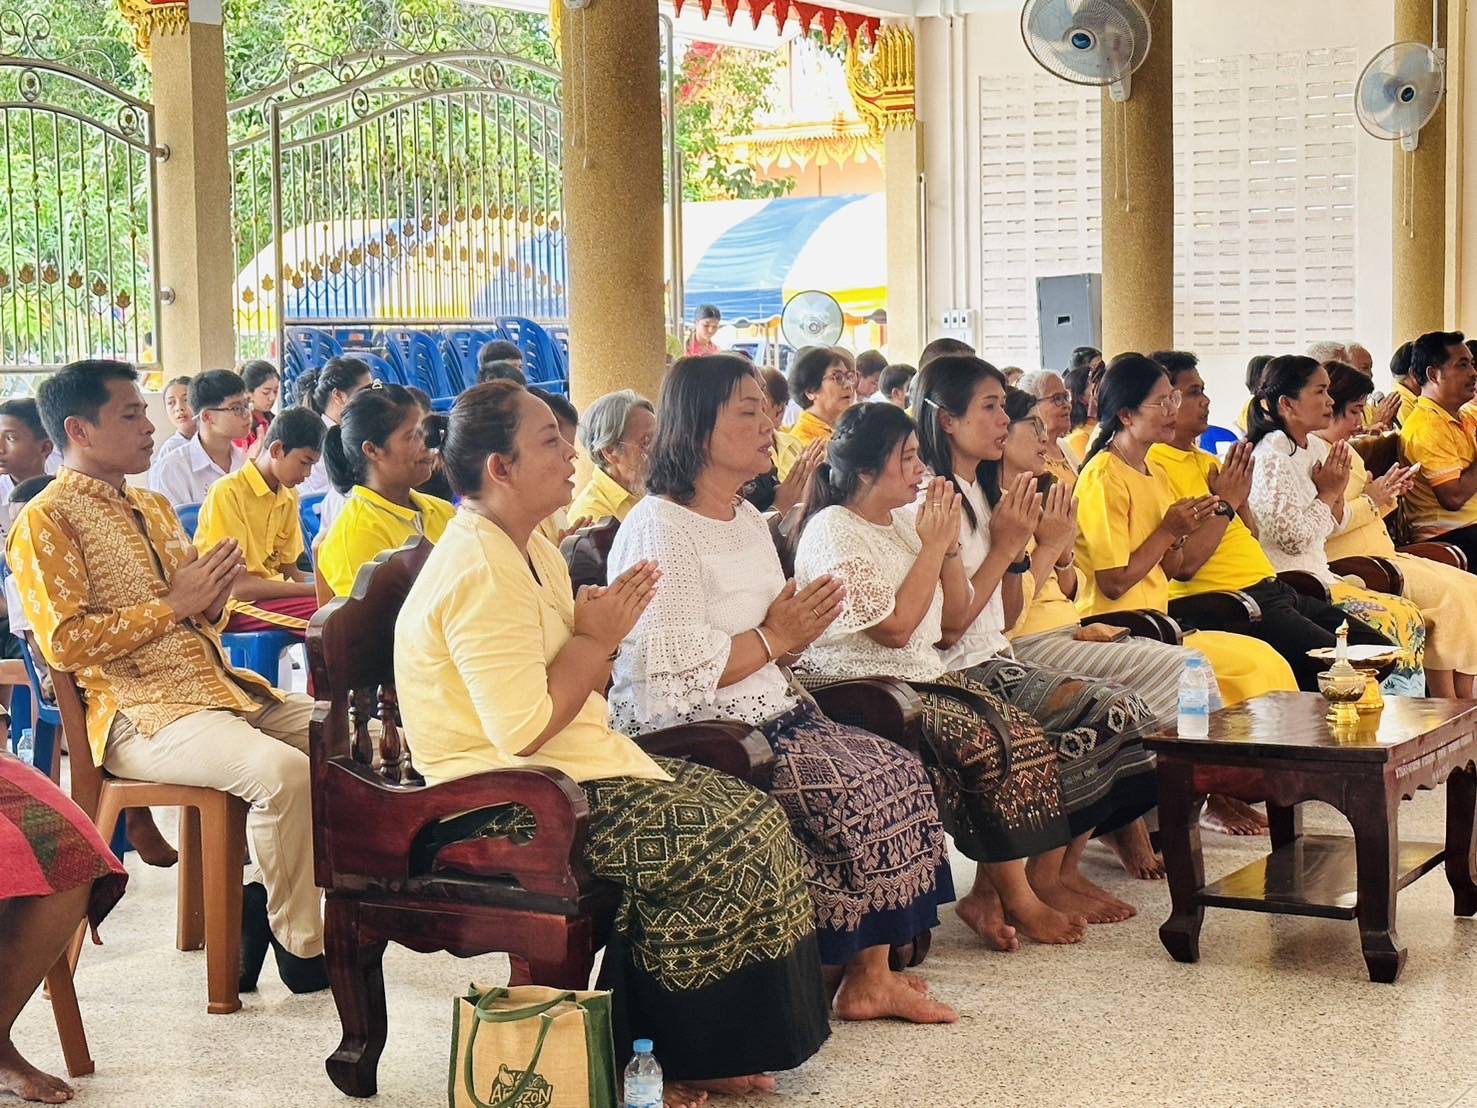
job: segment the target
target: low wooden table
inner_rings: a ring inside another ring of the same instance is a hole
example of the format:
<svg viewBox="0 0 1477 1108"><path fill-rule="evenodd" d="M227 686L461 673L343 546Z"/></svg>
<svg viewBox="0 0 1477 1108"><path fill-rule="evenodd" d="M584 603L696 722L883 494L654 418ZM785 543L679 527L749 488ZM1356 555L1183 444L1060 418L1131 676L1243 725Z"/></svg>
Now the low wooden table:
<svg viewBox="0 0 1477 1108"><path fill-rule="evenodd" d="M1212 714L1207 738L1184 738L1165 732L1145 740L1157 756L1160 831L1173 907L1159 934L1166 949L1178 962L1197 962L1205 906L1358 920L1364 957L1372 981L1395 982L1407 956L1396 930L1397 891L1443 862L1458 916L1477 914L1477 872L1474 868L1474 813L1477 809L1477 702L1391 697L1381 715L1366 718L1358 729L1336 728L1327 719L1327 703L1316 693L1273 693ZM1204 801L1211 793L1267 803L1272 850L1268 856L1208 885L1205 879L1199 820ZM1446 843L1401 843L1398 832L1399 801L1445 781L1447 785ZM1354 837L1302 835L1301 802L1325 801L1348 817Z"/></svg>

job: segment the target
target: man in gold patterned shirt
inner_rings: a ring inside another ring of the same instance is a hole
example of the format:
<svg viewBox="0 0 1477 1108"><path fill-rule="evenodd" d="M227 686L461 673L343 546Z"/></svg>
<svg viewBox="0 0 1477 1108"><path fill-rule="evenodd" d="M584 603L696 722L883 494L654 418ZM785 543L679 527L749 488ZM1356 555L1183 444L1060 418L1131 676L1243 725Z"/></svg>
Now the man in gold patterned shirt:
<svg viewBox="0 0 1477 1108"><path fill-rule="evenodd" d="M233 581L244 568L239 545L230 538L198 554L163 495L126 485L126 476L148 470L154 437L133 367L121 362L84 361L71 364L42 383L37 396L41 417L65 461L55 481L31 502L10 530L6 553L38 645L51 667L73 673L86 702L88 739L94 758L119 777L220 789L247 800L252 855L261 870L245 894L242 989L251 989L271 939L283 979L296 992L324 988L322 914L313 876L307 732L314 702L304 696L283 694L254 674L230 667L219 638Z"/></svg>

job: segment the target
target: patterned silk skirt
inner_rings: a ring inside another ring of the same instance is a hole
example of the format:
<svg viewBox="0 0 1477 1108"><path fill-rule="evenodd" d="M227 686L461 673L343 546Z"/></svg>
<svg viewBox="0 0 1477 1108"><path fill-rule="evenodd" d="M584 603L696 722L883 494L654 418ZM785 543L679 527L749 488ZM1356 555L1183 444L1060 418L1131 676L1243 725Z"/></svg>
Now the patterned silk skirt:
<svg viewBox="0 0 1477 1108"><path fill-rule="evenodd" d="M612 989L617 1055L624 1060L634 1038L650 1038L668 1080L712 1079L794 1068L816 1052L829 1034L829 1007L822 983L804 864L783 811L773 800L733 777L679 759L657 758L672 782L615 777L582 784L590 808L584 856L594 875L621 886L621 897L600 973L599 987ZM512 807L471 812L442 823L433 831L436 846L479 835L524 837L537 831L526 808Z"/></svg>
<svg viewBox="0 0 1477 1108"><path fill-rule="evenodd" d="M867 947L905 944L938 924L937 907L954 896L943 829L929 777L918 757L893 743L826 717L814 704L807 700L761 727L777 755L770 794L785 811L804 858L822 963L842 966Z"/></svg>
<svg viewBox="0 0 1477 1108"><path fill-rule="evenodd" d="M1332 601L1341 610L1378 631L1401 648L1402 657L1393 672L1382 683L1382 690L1388 695L1423 696L1425 692L1424 659L1426 631L1425 621L1420 609L1413 601L1389 594L1374 592L1343 582L1330 585L1329 591Z"/></svg>
<svg viewBox="0 0 1477 1108"><path fill-rule="evenodd" d="M87 915L95 928L123 895L128 875L81 809L44 774L17 759L0 753L0 903L11 898L48 896L91 884Z"/></svg>
<svg viewBox="0 0 1477 1108"><path fill-rule="evenodd" d="M944 676L941 684L996 696L1045 733L1047 748L1053 751L1060 797L1072 838L1091 831L1108 832L1127 824L1153 807L1156 798L1152 757L1143 745L1142 737L1156 728L1155 714L1143 698L1125 686L1030 665L1009 657L1000 657Z"/></svg>

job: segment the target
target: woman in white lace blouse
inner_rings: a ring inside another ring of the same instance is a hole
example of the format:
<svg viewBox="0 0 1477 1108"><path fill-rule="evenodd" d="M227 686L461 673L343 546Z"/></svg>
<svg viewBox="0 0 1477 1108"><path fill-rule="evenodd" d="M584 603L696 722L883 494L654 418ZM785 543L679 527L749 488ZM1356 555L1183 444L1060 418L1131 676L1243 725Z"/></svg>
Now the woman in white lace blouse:
<svg viewBox="0 0 1477 1108"><path fill-rule="evenodd" d="M1031 868L1031 877L1049 900L1062 900L1058 887L1103 904L1095 915L1121 913L1126 905L1082 879L1077 866L1091 827L1110 832L1113 846L1133 874L1151 878L1165 875L1142 820L1115 816L1129 776L1152 773L1150 759L1138 739L1147 726L1173 724L1186 649L1138 638L1122 642L1080 641L1072 631L1021 655L1005 636L1029 602L1024 583L1030 577L1032 587L1054 568L1071 573L1076 516L1070 512L1071 485L1024 470L1007 470L1008 445L1027 442L1045 468L1044 444L1050 438L1034 414L1034 396L1006 386L1001 372L975 357L950 357L931 363L918 378L920 458L935 472L949 477L964 498L960 558L971 582L971 603L960 618L960 638L944 654L949 670L967 670L991 692L1034 717L1057 748L1063 793L1075 835L1058 872L1048 872L1045 859ZM1048 498L1061 533L1038 550L1034 541ZM1084 728L1097 738L1085 754L1075 737ZM1129 789L1145 800L1154 794L1146 779ZM1008 573L1011 564L1023 564L1030 554L1028 572ZM1017 916L1005 889L1006 913Z"/></svg>
<svg viewBox="0 0 1477 1108"><path fill-rule="evenodd" d="M1330 537L1343 531L1353 517L1344 499L1351 469L1349 445L1346 441L1332 445L1314 433L1330 426L1334 408L1327 370L1310 356L1290 355L1273 358L1265 368L1249 416L1248 440L1254 444L1255 469L1248 504L1255 516L1262 545L1277 571L1300 570L1313 574L1327 585L1333 603L1351 616L1371 626L1402 648L1405 658L1383 685L1389 693L1419 696L1426 690L1422 665L1426 630L1423 615L1415 604L1400 597L1371 591L1340 579L1329 568L1324 544Z"/></svg>
<svg viewBox="0 0 1477 1108"><path fill-rule="evenodd" d="M839 984L834 1011L842 1019L900 1018L916 1022L953 1022L955 1013L888 968L889 947L908 943L937 924L937 906L954 898L944 837L928 776L918 758L897 745L826 718L811 700L793 688L779 663L804 649L836 615L843 596L839 584L823 576L799 591L785 579L767 523L738 490L769 467L773 432L760 379L748 360L726 356L679 359L664 382L646 495L620 526L607 568L612 579L639 562L654 561L664 574L657 595L625 640L614 664L610 700L613 725L629 735L698 719L735 718L759 728L777 754L770 793L785 810L805 858L822 961Z"/></svg>
<svg viewBox="0 0 1477 1108"><path fill-rule="evenodd" d="M1077 832L1064 797L1059 761L1085 754L1109 738L1116 753L1099 768L1113 778L1117 752L1143 754L1136 731L1150 720L1149 710L1138 697L1124 697L1123 742L1084 725L1050 742L1035 719L1005 703L968 668L952 671L940 647L959 641L974 592L960 556L962 498L946 478L934 478L916 515L908 511L926 476L911 419L890 405L860 405L837 421L797 550L796 573L801 584L830 574L848 589L842 613L804 654L803 668L832 677L884 672L908 681L924 700L924 733L946 824L960 849L986 871L961 906L963 919L993 947L1011 950L1017 939L994 903L992 889L1000 890L1032 918L1022 929L1044 942L1078 942L1088 921L1120 921L1133 913L1053 881L1029 891L1026 859L1043 874L1060 875L1067 845ZM1134 801L1110 786L1113 802L1103 809L1131 819L1152 804L1152 792L1142 790ZM1024 573L1027 563L1004 566L1005 573ZM1043 900L1049 891L1061 908Z"/></svg>

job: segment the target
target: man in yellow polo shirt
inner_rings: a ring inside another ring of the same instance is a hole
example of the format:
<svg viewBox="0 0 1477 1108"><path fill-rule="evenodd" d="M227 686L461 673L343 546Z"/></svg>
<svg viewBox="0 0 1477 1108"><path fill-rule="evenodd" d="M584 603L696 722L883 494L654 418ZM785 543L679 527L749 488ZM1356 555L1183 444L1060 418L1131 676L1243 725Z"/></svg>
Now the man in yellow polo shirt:
<svg viewBox="0 0 1477 1108"><path fill-rule="evenodd" d="M201 505L194 541L202 555L225 538L239 542L247 571L235 583L228 606L232 618L224 630L231 633L281 628L303 635L317 607L314 584L297 564L305 550L296 487L306 480L319 459L325 430L322 419L308 408L292 407L275 417L266 432L256 457L246 461L241 468L212 482Z"/></svg>
<svg viewBox="0 0 1477 1108"><path fill-rule="evenodd" d="M1406 461L1422 466L1406 499L1408 518L1415 537L1423 541L1436 540L1458 546L1467 554L1470 567L1477 567L1477 415L1463 409L1477 393L1477 368L1460 332L1430 332L1417 339L1412 349L1411 373L1421 385L1421 399L1401 428L1401 445Z"/></svg>
<svg viewBox="0 0 1477 1108"><path fill-rule="evenodd" d="M1250 596L1261 610L1261 619L1199 624L1181 606L1172 614L1188 627L1248 635L1270 644L1290 665L1302 690L1317 691L1317 675L1324 667L1307 656L1309 649L1335 645L1335 631L1349 617L1333 605L1297 592L1277 577L1256 536L1253 515L1246 506L1253 472L1250 443L1236 443L1222 468L1212 456L1194 445L1208 425L1210 405L1199 369L1176 358L1170 382L1183 396L1172 441L1152 445L1147 456L1168 475L1174 500L1216 495L1222 499L1216 513L1186 540L1180 578L1170 580L1171 601L1214 592L1240 591ZM1351 619L1351 641L1384 642L1378 633Z"/></svg>

